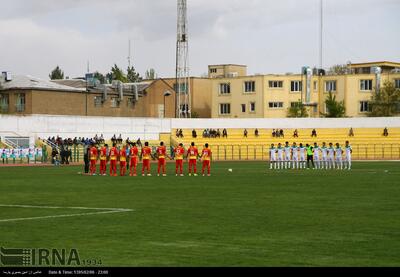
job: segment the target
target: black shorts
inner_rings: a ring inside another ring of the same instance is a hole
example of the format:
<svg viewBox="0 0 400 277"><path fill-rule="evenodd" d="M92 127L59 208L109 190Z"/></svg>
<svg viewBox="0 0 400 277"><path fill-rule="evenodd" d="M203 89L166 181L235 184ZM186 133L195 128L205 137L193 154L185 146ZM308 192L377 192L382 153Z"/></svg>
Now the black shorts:
<svg viewBox="0 0 400 277"><path fill-rule="evenodd" d="M307 155L307 161L313 161L313 155Z"/></svg>

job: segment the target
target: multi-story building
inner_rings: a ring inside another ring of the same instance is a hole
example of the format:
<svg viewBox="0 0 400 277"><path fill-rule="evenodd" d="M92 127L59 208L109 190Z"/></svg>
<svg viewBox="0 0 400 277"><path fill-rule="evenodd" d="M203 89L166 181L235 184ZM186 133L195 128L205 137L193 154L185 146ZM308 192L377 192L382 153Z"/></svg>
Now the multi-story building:
<svg viewBox="0 0 400 277"><path fill-rule="evenodd" d="M310 117L319 117L326 112L325 101L330 91L336 96L336 100L344 102L346 109L346 117L366 117L369 110L368 104L376 90L377 80L381 87L386 81L393 82L396 87L400 89L400 63L387 62L354 64L348 65L346 74L327 74L323 71L319 71L303 68L303 74L269 75L246 75L246 69L242 66L228 65L209 66L209 76L212 81L212 117L217 118L281 118L287 116L288 108L300 101L306 104Z"/></svg>

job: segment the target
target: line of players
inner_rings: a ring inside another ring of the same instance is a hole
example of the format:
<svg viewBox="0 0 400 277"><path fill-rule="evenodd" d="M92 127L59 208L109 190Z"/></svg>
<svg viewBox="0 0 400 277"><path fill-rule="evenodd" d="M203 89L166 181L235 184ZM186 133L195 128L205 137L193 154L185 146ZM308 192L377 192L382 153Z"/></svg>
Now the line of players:
<svg viewBox="0 0 400 277"><path fill-rule="evenodd" d="M110 164L110 176L117 176L117 165L119 162L119 175L124 177L127 173L128 162L129 160L129 176L137 176L137 172L139 161L143 161L141 170L142 176L151 176L151 159L155 158L158 162L158 177L162 171L162 176L166 176L166 158L174 159L167 154L167 148L162 141L154 154L148 142L146 142L139 152L139 149L135 143L124 145L120 150L115 144L109 149L107 144L98 149L95 144L91 144L88 155L90 162L90 175L96 175L97 169L97 161L100 160L100 169L99 174L105 177L108 161ZM205 144L200 155L195 143L192 142L190 147L186 150L182 143L174 149L175 170L176 176L183 176L183 167L184 159L188 161L188 168L189 176L193 175L197 177L197 160L202 161L202 173L204 177L207 170L207 176L211 176L211 159L212 153L208 144Z"/></svg>
<svg viewBox="0 0 400 277"><path fill-rule="evenodd" d="M351 170L351 162L352 148L349 143L349 141L346 141L344 151L337 142L334 147L332 142L328 147L324 141L321 147L316 143L312 146L307 144L304 147L301 142L298 147L295 142L290 146L287 141L283 147L280 142L276 148L272 143L269 151L270 157L270 169L310 169L310 162L313 169L337 169L341 170L346 169Z"/></svg>

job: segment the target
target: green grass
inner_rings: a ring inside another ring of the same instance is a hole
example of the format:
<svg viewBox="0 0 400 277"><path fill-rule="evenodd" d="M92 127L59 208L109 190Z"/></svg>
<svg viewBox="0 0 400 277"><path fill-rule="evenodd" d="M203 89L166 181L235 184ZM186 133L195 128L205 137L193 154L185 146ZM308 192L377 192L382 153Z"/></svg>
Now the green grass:
<svg viewBox="0 0 400 277"><path fill-rule="evenodd" d="M0 222L0 245L4 247L48 248L77 248L82 259L100 258L104 266L400 266L400 164L395 162L367 163L354 163L352 171L268 171L264 163L214 163L212 177L176 177L172 174L173 164L169 165L170 177L107 177L78 175L81 167L0 168L0 204L39 205L43 206L120 208L135 209L131 212L8 222ZM83 212L65 209L56 210L0 207L0 219L54 215ZM233 172L229 173L227 168L232 168Z"/></svg>

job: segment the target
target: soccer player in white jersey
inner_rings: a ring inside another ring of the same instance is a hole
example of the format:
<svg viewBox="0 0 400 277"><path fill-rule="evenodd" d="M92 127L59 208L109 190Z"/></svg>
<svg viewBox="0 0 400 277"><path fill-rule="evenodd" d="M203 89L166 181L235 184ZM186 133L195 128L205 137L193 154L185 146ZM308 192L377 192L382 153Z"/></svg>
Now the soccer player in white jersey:
<svg viewBox="0 0 400 277"><path fill-rule="evenodd" d="M288 141L287 143L286 141L284 149L285 159L285 169L290 169L291 159L291 148Z"/></svg>
<svg viewBox="0 0 400 277"><path fill-rule="evenodd" d="M335 153L337 169L343 170L343 151L339 144L340 143L336 143Z"/></svg>
<svg viewBox="0 0 400 277"><path fill-rule="evenodd" d="M352 148L349 143L349 141L346 141L345 146L345 158L346 160L345 165L345 169L351 170L351 162Z"/></svg>
<svg viewBox="0 0 400 277"><path fill-rule="evenodd" d="M270 170L272 170L274 165L275 170L277 168L276 159L276 147L275 149L274 144L271 144L271 146L269 150L270 158Z"/></svg>
<svg viewBox="0 0 400 277"><path fill-rule="evenodd" d="M284 149L281 144L282 143L279 143L276 152L277 150L277 168L280 169L284 169L283 163L284 159L283 157L284 153Z"/></svg>
<svg viewBox="0 0 400 277"><path fill-rule="evenodd" d="M300 168L305 168L306 159L305 158L305 153L306 149L301 142L299 146L300 158Z"/></svg>
<svg viewBox="0 0 400 277"><path fill-rule="evenodd" d="M322 157L321 165L321 169L326 169L328 168L327 155L328 150L326 146L326 143L324 142L323 141L321 149Z"/></svg>
<svg viewBox="0 0 400 277"><path fill-rule="evenodd" d="M320 165L320 148L317 143L314 143L313 152L314 159L315 165L315 169L319 169L321 168Z"/></svg>
<svg viewBox="0 0 400 277"><path fill-rule="evenodd" d="M329 143L329 147L327 149L328 154L327 165L327 169L335 169L335 160L334 158L335 150L332 143Z"/></svg>
<svg viewBox="0 0 400 277"><path fill-rule="evenodd" d="M298 149L298 148L295 142L294 142L291 148L292 154L292 164L293 162L292 168L294 169L298 169L299 167Z"/></svg>

